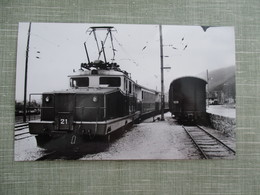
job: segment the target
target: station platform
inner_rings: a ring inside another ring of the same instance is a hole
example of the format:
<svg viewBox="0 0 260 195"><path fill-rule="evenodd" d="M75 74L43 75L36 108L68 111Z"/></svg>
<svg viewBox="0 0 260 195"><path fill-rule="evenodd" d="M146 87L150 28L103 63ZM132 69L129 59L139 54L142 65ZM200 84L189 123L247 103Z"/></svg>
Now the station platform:
<svg viewBox="0 0 260 195"><path fill-rule="evenodd" d="M233 106L225 105L211 105L207 107L206 112L209 113L216 115L222 116L230 118L234 118L235 120L236 116L236 110L234 104Z"/></svg>

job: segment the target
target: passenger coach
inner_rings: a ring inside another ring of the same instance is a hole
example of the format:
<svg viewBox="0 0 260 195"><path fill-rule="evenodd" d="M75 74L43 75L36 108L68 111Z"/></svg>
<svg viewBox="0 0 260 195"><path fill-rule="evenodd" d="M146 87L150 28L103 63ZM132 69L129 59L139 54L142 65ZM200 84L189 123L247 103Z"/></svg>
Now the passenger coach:
<svg viewBox="0 0 260 195"><path fill-rule="evenodd" d="M183 77L175 80L170 84L169 95L169 106L170 112L174 115L176 119L183 123L203 123L207 122L206 105L206 86L207 82L202 79L194 77Z"/></svg>

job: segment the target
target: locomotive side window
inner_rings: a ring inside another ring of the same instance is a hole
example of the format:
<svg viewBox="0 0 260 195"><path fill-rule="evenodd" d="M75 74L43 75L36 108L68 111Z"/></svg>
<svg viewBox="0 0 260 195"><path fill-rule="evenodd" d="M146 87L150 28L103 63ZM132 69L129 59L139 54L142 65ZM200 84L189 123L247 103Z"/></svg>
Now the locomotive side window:
<svg viewBox="0 0 260 195"><path fill-rule="evenodd" d="M129 81L129 92L131 95L132 91L132 83L133 82Z"/></svg>
<svg viewBox="0 0 260 195"><path fill-rule="evenodd" d="M72 78L71 80L71 84L70 82L71 87L88 87L89 85L89 78L87 77L83 77L85 78Z"/></svg>
<svg viewBox="0 0 260 195"><path fill-rule="evenodd" d="M120 87L121 85L121 78L119 77L100 77L100 85L106 85L108 87Z"/></svg>

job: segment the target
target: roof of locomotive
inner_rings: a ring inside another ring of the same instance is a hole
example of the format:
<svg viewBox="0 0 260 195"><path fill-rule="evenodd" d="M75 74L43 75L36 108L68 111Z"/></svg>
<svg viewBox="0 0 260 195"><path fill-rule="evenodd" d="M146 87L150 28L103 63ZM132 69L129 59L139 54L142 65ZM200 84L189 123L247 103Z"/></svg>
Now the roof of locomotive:
<svg viewBox="0 0 260 195"><path fill-rule="evenodd" d="M125 75L128 76L122 72L115 70L102 70L104 69L96 70L97 69L89 70L85 70L79 69L79 70L68 76L69 77L73 78L77 77L92 76L106 75L109 76L123 76Z"/></svg>

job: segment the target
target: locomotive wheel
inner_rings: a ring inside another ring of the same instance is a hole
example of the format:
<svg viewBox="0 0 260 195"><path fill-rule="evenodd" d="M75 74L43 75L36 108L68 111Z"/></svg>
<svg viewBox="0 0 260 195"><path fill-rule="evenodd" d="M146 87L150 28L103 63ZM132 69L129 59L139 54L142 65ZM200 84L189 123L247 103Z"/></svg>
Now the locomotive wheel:
<svg viewBox="0 0 260 195"><path fill-rule="evenodd" d="M107 143L110 143L111 139L111 135L109 134L105 136L107 137L105 138Z"/></svg>
<svg viewBox="0 0 260 195"><path fill-rule="evenodd" d="M51 141L51 137L47 135L36 135L38 136L34 136L36 137L37 145L38 147L45 148L47 144L47 143Z"/></svg>
<svg viewBox="0 0 260 195"><path fill-rule="evenodd" d="M95 141L99 141L99 142L104 144L112 142L111 141L111 135L109 134L102 137L100 137Z"/></svg>

